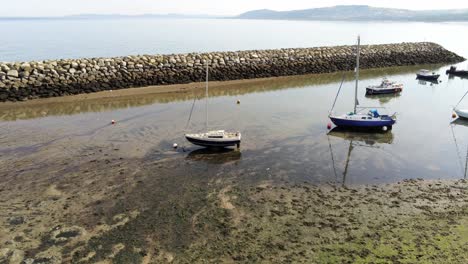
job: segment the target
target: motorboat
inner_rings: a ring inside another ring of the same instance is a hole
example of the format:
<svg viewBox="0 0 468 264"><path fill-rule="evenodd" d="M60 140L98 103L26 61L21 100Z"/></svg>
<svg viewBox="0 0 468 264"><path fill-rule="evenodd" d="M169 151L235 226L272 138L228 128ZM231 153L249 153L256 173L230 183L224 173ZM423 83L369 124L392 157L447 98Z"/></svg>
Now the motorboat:
<svg viewBox="0 0 468 264"><path fill-rule="evenodd" d="M372 86L368 86L366 89L366 95L391 94L396 93L400 93L403 89L403 84L389 81L388 79L384 78L381 83L380 85Z"/></svg>
<svg viewBox="0 0 468 264"><path fill-rule="evenodd" d="M432 72L428 70L424 69L421 69L417 74L417 79L426 80L438 80L438 79L440 76L440 74L436 74L435 72Z"/></svg>
<svg viewBox="0 0 468 264"><path fill-rule="evenodd" d="M457 76L464 77L468 77L468 70L457 70L457 67L455 66L451 66L446 72L446 74Z"/></svg>
<svg viewBox="0 0 468 264"><path fill-rule="evenodd" d="M336 126L340 127L355 128L360 127L372 129L373 128L380 128L384 131L390 130L396 122L395 114L391 116L387 115L381 115L376 107L358 107L358 102L357 98L359 82L359 69L360 47L360 38L358 35L357 46L356 59L355 82L354 111L344 114L336 115L332 112L341 89L344 79L341 84L332 107L329 114L329 118ZM384 107L378 107L382 109Z"/></svg>
<svg viewBox="0 0 468 264"><path fill-rule="evenodd" d="M226 147L235 146L240 147L241 139L241 132L228 132L224 130L214 130L201 133L189 133L184 135L186 139L193 144L200 146L207 147L222 148ZM209 68L207 63L206 70L206 78L205 101L205 110L206 114L205 121L205 129L208 130L208 96ZM189 124L191 115L190 114L189 120L187 124ZM192 108L193 111L193 105Z"/></svg>

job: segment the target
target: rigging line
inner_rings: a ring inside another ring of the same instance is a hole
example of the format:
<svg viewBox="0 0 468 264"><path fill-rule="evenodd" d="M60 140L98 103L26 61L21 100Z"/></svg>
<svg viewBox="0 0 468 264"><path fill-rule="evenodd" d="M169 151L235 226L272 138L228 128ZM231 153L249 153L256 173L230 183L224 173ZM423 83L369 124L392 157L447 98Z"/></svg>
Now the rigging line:
<svg viewBox="0 0 468 264"><path fill-rule="evenodd" d="M186 131L188 127L189 126L192 115L194 108L197 97L194 94L194 98L191 109L188 120L187 121L185 129Z"/></svg>
<svg viewBox="0 0 468 264"><path fill-rule="evenodd" d="M464 95L456 105L454 108L455 108L461 103L464 98L468 93L468 89L467 91Z"/></svg>
<svg viewBox="0 0 468 264"><path fill-rule="evenodd" d="M453 125L451 125L451 129L455 145L457 154L458 160L462 174L466 174L465 173L463 170L463 165L461 155L460 156L460 151L458 145L453 128Z"/></svg>
<svg viewBox="0 0 468 264"><path fill-rule="evenodd" d="M329 112L329 116L330 116L334 108L339 94L345 79L345 73L343 73L343 75L342 80L337 93L333 103L332 107Z"/></svg>

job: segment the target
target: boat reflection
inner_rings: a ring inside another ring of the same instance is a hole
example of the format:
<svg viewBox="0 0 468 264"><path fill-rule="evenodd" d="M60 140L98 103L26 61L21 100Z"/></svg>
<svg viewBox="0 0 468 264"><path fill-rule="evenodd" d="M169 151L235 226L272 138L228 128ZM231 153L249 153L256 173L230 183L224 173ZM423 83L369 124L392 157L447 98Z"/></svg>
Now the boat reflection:
<svg viewBox="0 0 468 264"><path fill-rule="evenodd" d="M464 75L460 75L448 74L448 79L451 80L455 79L457 77L461 79L468 79L468 76Z"/></svg>
<svg viewBox="0 0 468 264"><path fill-rule="evenodd" d="M335 185L340 183L340 181L337 172L335 161L335 156L333 152L332 145L330 140L330 136L335 137L349 141L349 146L348 151L346 156L346 160L344 168L342 175L341 184L344 187L346 187L347 176L351 159L352 152L355 147L360 147L379 148L378 144L392 144L394 137L392 132L382 133L367 133L363 131L355 130L352 131L336 127L334 129L330 130L327 136L332 163L333 169L336 181Z"/></svg>
<svg viewBox="0 0 468 264"><path fill-rule="evenodd" d="M336 127L330 130L328 134L329 136L338 137L346 140L355 142L359 142L368 146L372 146L376 144L393 144L394 135L391 131L378 133L368 133L368 131L360 129L361 130L355 129L351 130L339 127Z"/></svg>
<svg viewBox="0 0 468 264"><path fill-rule="evenodd" d="M240 151L236 149L222 148L216 149L218 148L200 148L202 149L197 149L190 152L186 157L188 160L205 162L211 164L224 164L234 162L240 160L242 155Z"/></svg>
<svg viewBox="0 0 468 264"><path fill-rule="evenodd" d="M399 94L388 94L374 95L370 95L366 94L365 97L369 99L371 99L378 100L380 104L385 104L389 102L393 99L396 98L398 98L402 95L398 93Z"/></svg>
<svg viewBox="0 0 468 264"><path fill-rule="evenodd" d="M439 84L439 80L434 80L426 79L416 78L417 81L418 79L418 84L423 85L427 85L431 86Z"/></svg>
<svg viewBox="0 0 468 264"><path fill-rule="evenodd" d="M466 119L458 118L451 122L451 130L456 149L457 154L459 161L460 167L462 170L463 178L467 180L468 168L468 143L467 146L465 159L464 163L463 160L462 155L459 153L462 153L462 150L459 145L459 141L454 130L454 127L459 126L468 127L468 120Z"/></svg>
<svg viewBox="0 0 468 264"><path fill-rule="evenodd" d="M458 118L451 122L452 125L459 125L463 126L468 127L468 119Z"/></svg>

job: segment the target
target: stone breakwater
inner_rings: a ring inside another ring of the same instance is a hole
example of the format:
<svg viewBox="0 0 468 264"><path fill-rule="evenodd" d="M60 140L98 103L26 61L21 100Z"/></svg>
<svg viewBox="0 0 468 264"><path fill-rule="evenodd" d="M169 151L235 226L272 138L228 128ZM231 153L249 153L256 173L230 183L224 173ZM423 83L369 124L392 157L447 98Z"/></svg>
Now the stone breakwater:
<svg viewBox="0 0 468 264"><path fill-rule="evenodd" d="M109 90L153 85L178 84L203 81L205 77L205 66L207 62L210 67L210 79L219 81L257 78L352 70L355 65L355 46L350 46L327 47L227 52L196 53L164 55L146 55L106 58L67 59L16 63L0 63L0 101L16 101L29 99L60 96ZM453 63L463 61L463 58L435 43L422 42L363 46L361 50L361 68L374 68L420 64L441 63Z"/></svg>

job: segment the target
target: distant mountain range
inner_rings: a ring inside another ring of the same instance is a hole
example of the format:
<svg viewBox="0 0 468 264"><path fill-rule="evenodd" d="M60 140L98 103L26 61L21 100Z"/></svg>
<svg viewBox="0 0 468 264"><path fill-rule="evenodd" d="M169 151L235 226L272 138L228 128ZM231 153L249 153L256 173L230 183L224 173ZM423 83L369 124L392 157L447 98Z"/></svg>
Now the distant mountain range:
<svg viewBox="0 0 468 264"><path fill-rule="evenodd" d="M134 19L147 18L160 19L164 18L183 19L193 18L214 19L255 19L278 20L305 20L328 21L413 21L436 22L463 21L468 21L468 9L436 10L413 10L373 7L365 5L338 5L338 6L300 10L286 11L277 11L266 9L250 11L237 16L196 15L178 14L151 14L133 15L111 14L85 14L56 17L0 17L0 20L68 20L91 19L95 20L100 19Z"/></svg>
<svg viewBox="0 0 468 264"><path fill-rule="evenodd" d="M302 10L284 11L277 11L265 9L252 11L244 13L236 17L239 19L258 19L281 20L305 20L338 21L423 21L432 22L455 21L468 21L468 9L438 10L428 10L420 11L401 9L383 8L373 7L365 5L340 5L338 6Z"/></svg>
<svg viewBox="0 0 468 264"><path fill-rule="evenodd" d="M150 18L175 18L179 19L198 18L222 18L217 16L205 15L197 15L175 14L152 14L132 15L110 14L81 14L77 15L74 15L58 17L0 17L0 20L71 20L75 19L77 20L84 19L82 20L91 19L95 20L98 19L127 19Z"/></svg>

